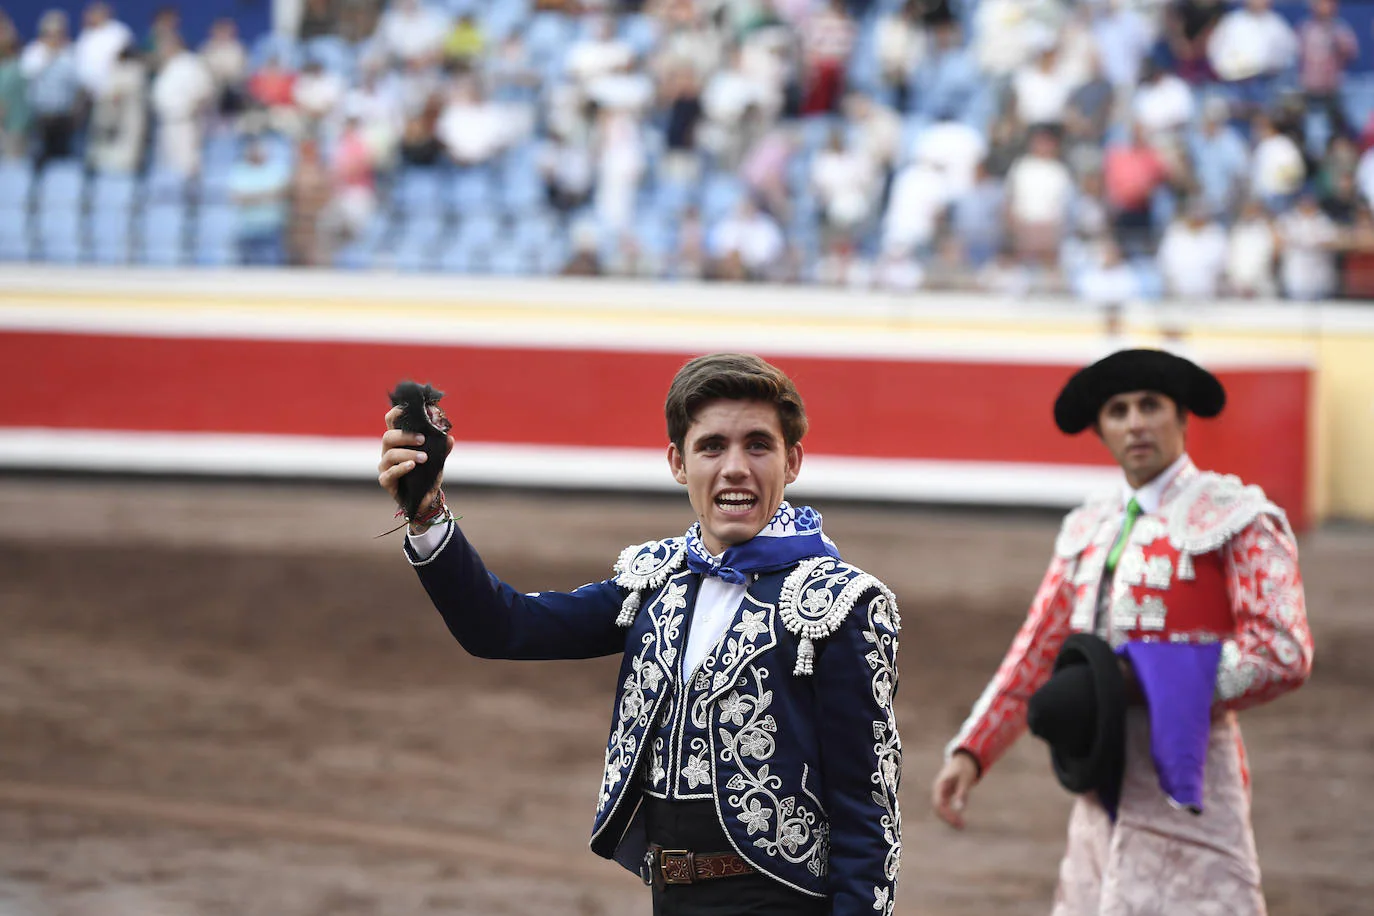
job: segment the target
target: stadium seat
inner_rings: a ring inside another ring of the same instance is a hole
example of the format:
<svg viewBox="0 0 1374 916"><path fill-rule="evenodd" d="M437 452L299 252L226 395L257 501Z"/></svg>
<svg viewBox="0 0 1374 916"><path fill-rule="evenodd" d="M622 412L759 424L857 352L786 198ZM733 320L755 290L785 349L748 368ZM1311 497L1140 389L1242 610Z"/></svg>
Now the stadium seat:
<svg viewBox="0 0 1374 916"><path fill-rule="evenodd" d="M702 218L709 224L713 224L734 209L745 195L745 189L741 181L732 174L717 172L709 175L703 187L701 205Z"/></svg>
<svg viewBox="0 0 1374 916"><path fill-rule="evenodd" d="M148 172L145 183L144 192L145 202L152 204L181 204L187 199L188 179L177 171L164 167L155 167Z"/></svg>
<svg viewBox="0 0 1374 916"><path fill-rule="evenodd" d="M27 210L11 210L3 207L0 211L0 261L27 261L33 255L30 232L30 219Z"/></svg>
<svg viewBox="0 0 1374 916"><path fill-rule="evenodd" d="M7 213L14 210L27 208L33 184L33 173L27 161L11 161L0 163L0 211Z"/></svg>
<svg viewBox="0 0 1374 916"><path fill-rule="evenodd" d="M445 208L444 177L441 169L412 167L402 170L397 177L392 198L394 207L399 211L403 219L434 217L442 216Z"/></svg>
<svg viewBox="0 0 1374 916"><path fill-rule="evenodd" d="M356 61L354 51L351 45L341 37L333 35L322 35L308 40L301 49L302 61L312 61L320 63L327 71L338 74L347 80L353 80L356 69Z"/></svg>
<svg viewBox="0 0 1374 916"><path fill-rule="evenodd" d="M434 265L435 249L444 233L445 227L444 221L436 215L407 218L397 239L393 253L396 269L414 271L432 269Z"/></svg>
<svg viewBox="0 0 1374 916"><path fill-rule="evenodd" d="M530 3L526 0L490 0L478 6L482 9L482 29L484 34L491 43L499 43L518 31L521 25L528 20L530 13Z"/></svg>
<svg viewBox="0 0 1374 916"><path fill-rule="evenodd" d="M302 62L301 50L293 38L274 32L267 32L252 43L250 53L250 68L255 70L261 68L270 58L275 58L288 69L298 70Z"/></svg>
<svg viewBox="0 0 1374 916"><path fill-rule="evenodd" d="M36 205L45 209L51 207L79 207L82 200L85 178L81 163L73 160L50 161L38 176Z"/></svg>
<svg viewBox="0 0 1374 916"><path fill-rule="evenodd" d="M491 207L495 202L495 180L493 170L484 165L457 168L448 186L448 198L451 209L461 216L474 211Z"/></svg>
<svg viewBox="0 0 1374 916"><path fill-rule="evenodd" d="M133 248L131 209L118 207L99 207L93 205L88 225L88 234L90 242L90 259L98 264L119 265L130 263Z"/></svg>
<svg viewBox="0 0 1374 916"><path fill-rule="evenodd" d="M157 203L144 208L141 215L137 259L139 263L160 266L178 266L187 263L186 238L187 217L185 207L177 204Z"/></svg>
<svg viewBox="0 0 1374 916"><path fill-rule="evenodd" d="M230 205L203 205L196 212L194 239L195 263L211 266L223 266L235 263L237 259L236 240L238 220L235 208Z"/></svg>
<svg viewBox="0 0 1374 916"><path fill-rule="evenodd" d="M123 210L126 216L136 201L138 190L137 179L132 174L111 172L94 174L90 184L90 206L92 211Z"/></svg>
<svg viewBox="0 0 1374 916"><path fill-rule="evenodd" d="M81 260L84 248L81 227L81 211L76 205L45 204L35 213L35 225L37 240L37 256L42 260L55 263L75 263Z"/></svg>

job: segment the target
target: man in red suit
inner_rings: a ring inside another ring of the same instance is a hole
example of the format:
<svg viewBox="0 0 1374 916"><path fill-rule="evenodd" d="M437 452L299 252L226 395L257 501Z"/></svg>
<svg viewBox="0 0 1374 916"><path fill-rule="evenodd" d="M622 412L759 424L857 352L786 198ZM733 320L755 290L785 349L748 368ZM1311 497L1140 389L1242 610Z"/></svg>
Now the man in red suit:
<svg viewBox="0 0 1374 916"><path fill-rule="evenodd" d="M1124 471L1121 490L1087 502L1068 515L1056 540L1053 559L1021 628L995 675L947 750L946 761L931 790L936 813L953 827L962 827L969 792L1027 727L1027 701L1050 678L1057 654L1070 633L1093 633L1114 647L1134 703L1125 710L1124 763L1117 786L1079 795L1073 809L1053 912L1057 916L1220 912L1256 916L1265 912L1250 814L1248 767L1234 713L1301 686L1310 672L1312 652L1295 539L1283 512L1257 487L1194 466L1184 449L1190 416L1213 417L1225 406L1225 392L1216 377L1186 359L1159 350L1124 350L1079 371L1066 384L1055 405L1055 422L1066 435L1093 429ZM1197 722L1191 753L1169 744L1186 721Z"/></svg>

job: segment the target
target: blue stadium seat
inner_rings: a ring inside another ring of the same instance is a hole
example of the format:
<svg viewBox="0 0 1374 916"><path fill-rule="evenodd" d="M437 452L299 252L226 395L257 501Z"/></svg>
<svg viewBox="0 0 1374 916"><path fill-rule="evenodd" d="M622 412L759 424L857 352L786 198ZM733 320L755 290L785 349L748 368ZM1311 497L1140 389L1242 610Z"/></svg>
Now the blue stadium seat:
<svg viewBox="0 0 1374 916"><path fill-rule="evenodd" d="M474 211L492 206L495 202L495 178L491 168L483 165L458 168L448 186L449 202L453 210L461 216Z"/></svg>
<svg viewBox="0 0 1374 916"><path fill-rule="evenodd" d="M393 253L396 269L414 271L432 269L436 247L445 230L444 220L436 215L426 215L407 219L397 239Z"/></svg>
<svg viewBox="0 0 1374 916"><path fill-rule="evenodd" d="M392 203L404 219L442 216L445 207L444 176L439 168L405 168L397 177L392 196Z"/></svg>
<svg viewBox="0 0 1374 916"><path fill-rule="evenodd" d="M74 205L48 204L39 209L35 215L38 256L40 260L56 263L75 263L81 260L84 248L81 227L81 210Z"/></svg>
<svg viewBox="0 0 1374 916"><path fill-rule="evenodd" d="M177 204L155 203L143 209L140 225L137 259L139 263L162 266L178 266L187 263L186 238L187 219L185 207Z"/></svg>
<svg viewBox="0 0 1374 916"><path fill-rule="evenodd" d="M234 206L221 204L217 205L202 205L197 212L195 222L195 262L202 265L219 266L234 264L237 259L236 239L238 219Z"/></svg>
<svg viewBox="0 0 1374 916"><path fill-rule="evenodd" d="M33 173L27 161L0 162L0 209L7 213L12 210L27 208L33 183Z"/></svg>
<svg viewBox="0 0 1374 916"><path fill-rule="evenodd" d="M480 5L483 9L481 22L484 34L491 43L498 43L515 33L530 16L530 3L526 0L490 0Z"/></svg>
<svg viewBox="0 0 1374 916"><path fill-rule="evenodd" d="M338 74L348 80L353 80L356 70L356 59L352 46L341 37L333 35L322 35L308 40L301 49L302 59L306 61L315 61L320 63L327 71Z"/></svg>
<svg viewBox="0 0 1374 916"><path fill-rule="evenodd" d="M38 177L38 192L37 205L41 208L70 206L77 207L81 203L84 187L84 176L81 163L73 160L59 160L48 163Z"/></svg>
<svg viewBox="0 0 1374 916"><path fill-rule="evenodd" d="M484 254L471 247L460 237L456 237L445 244L439 255L437 265L439 269L446 272L467 273L474 273L485 267Z"/></svg>
<svg viewBox="0 0 1374 916"><path fill-rule="evenodd" d="M458 233L464 240L475 247L490 250L495 248L500 240L500 225L496 218L488 213L476 212L463 215L459 224Z"/></svg>
<svg viewBox="0 0 1374 916"><path fill-rule="evenodd" d="M98 264L121 265L129 263L133 251L131 209L118 207L104 208L96 207L91 212L88 227L91 260Z"/></svg>
<svg viewBox="0 0 1374 916"><path fill-rule="evenodd" d="M155 166L147 175L144 190L145 201L150 204L181 204L187 199L188 179L180 173L168 168Z"/></svg>
<svg viewBox="0 0 1374 916"><path fill-rule="evenodd" d="M644 14L629 14L621 17L619 28L619 37L631 47L637 56L643 57L653 49L659 39L659 28L654 18Z"/></svg>
<svg viewBox="0 0 1374 916"><path fill-rule="evenodd" d="M5 208L0 210L0 261L28 261L32 255L32 244L30 232L30 219L27 210L12 210Z"/></svg>
<svg viewBox="0 0 1374 916"><path fill-rule="evenodd" d="M92 211L123 210L126 215L133 206L137 197L138 189L137 179L131 173L98 173L92 178L90 188L90 204Z"/></svg>
<svg viewBox="0 0 1374 916"><path fill-rule="evenodd" d="M561 62L563 53L575 38L575 31L571 22L562 13L542 11L534 14L530 19L524 37L529 60L534 62L556 58Z"/></svg>
<svg viewBox="0 0 1374 916"><path fill-rule="evenodd" d="M489 263L490 269L493 274L505 276L516 276L530 273L532 258L523 251L514 246L504 245L496 248L491 255Z"/></svg>
<svg viewBox="0 0 1374 916"><path fill-rule="evenodd" d="M250 69L255 70L261 68L269 59L274 57L282 64L292 70L299 69L302 62L301 50L293 38L273 32L267 32L252 42L250 53Z"/></svg>
<svg viewBox="0 0 1374 916"><path fill-rule="evenodd" d="M743 183L733 175L716 171L708 176L703 187L701 205L701 215L708 224L716 222L736 207L744 196L745 190Z"/></svg>

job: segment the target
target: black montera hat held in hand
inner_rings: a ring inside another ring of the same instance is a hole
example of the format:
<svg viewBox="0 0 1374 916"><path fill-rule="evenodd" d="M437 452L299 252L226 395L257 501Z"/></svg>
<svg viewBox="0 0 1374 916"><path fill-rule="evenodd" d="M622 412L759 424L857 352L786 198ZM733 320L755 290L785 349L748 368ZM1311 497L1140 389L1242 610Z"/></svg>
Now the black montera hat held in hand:
<svg viewBox="0 0 1374 916"><path fill-rule="evenodd" d="M1166 395L1188 411L1204 418L1214 417L1224 408L1226 399L1224 388L1214 375L1186 358L1158 349L1129 349L1119 351L1076 372L1063 387L1054 405L1054 418L1059 429L1067 434L1077 434L1095 423L1102 406L1114 396L1130 391L1154 391Z"/></svg>
<svg viewBox="0 0 1374 916"><path fill-rule="evenodd" d="M1108 643L1093 634L1076 633L1069 636L1056 657L1051 678L1031 696L1027 709L1028 729L1050 745L1052 766L1058 781L1073 793L1095 792L1110 815L1115 818L1125 761L1126 684L1117 656Z"/></svg>

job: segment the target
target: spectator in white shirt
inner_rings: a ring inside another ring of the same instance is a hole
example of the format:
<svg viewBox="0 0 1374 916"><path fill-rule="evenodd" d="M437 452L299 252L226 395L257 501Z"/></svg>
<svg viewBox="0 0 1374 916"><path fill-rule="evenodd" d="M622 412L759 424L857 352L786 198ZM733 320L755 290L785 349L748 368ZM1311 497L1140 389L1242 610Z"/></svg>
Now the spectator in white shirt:
<svg viewBox="0 0 1374 916"><path fill-rule="evenodd" d="M128 26L114 18L110 6L103 2L94 2L87 6L83 15L83 27L74 44L74 49L78 78L84 90L91 96L98 94L123 49L134 42L134 36Z"/></svg>
<svg viewBox="0 0 1374 916"><path fill-rule="evenodd" d="M912 156L943 168L948 194L951 198L967 192L976 181L978 166L986 160L989 151L986 140L977 129L955 120L944 119L928 127L919 134L913 143Z"/></svg>
<svg viewBox="0 0 1374 916"><path fill-rule="evenodd" d="M1308 193L1299 198L1296 206L1278 219L1277 231L1280 247L1280 275L1286 296L1293 299L1310 300L1325 298L1335 294L1337 287L1336 249L1340 240L1340 229L1322 211L1316 198Z"/></svg>
<svg viewBox="0 0 1374 916"><path fill-rule="evenodd" d="M1056 257L1061 240L1069 205L1076 190L1070 171L1060 160L1058 138L1052 130L1043 128L1032 131L1028 152L1015 161L1008 173L1005 186L1011 239L1018 256L1033 259L1048 264Z"/></svg>
<svg viewBox="0 0 1374 916"><path fill-rule="evenodd" d="M1268 214L1260 201L1252 198L1242 208L1238 219L1231 229L1227 255L1227 284L1231 295L1248 298L1273 296L1275 292L1274 264L1277 247L1275 233Z"/></svg>
<svg viewBox="0 0 1374 916"><path fill-rule="evenodd" d="M646 158L640 122L631 112L606 109L600 112L597 136L595 200L594 205L602 231L615 234L626 232L630 227L634 214L636 194L646 166Z"/></svg>
<svg viewBox="0 0 1374 916"><path fill-rule="evenodd" d="M923 60L929 42L921 20L922 0L906 0L900 8L880 17L875 27L873 42L878 65L878 76L883 86L892 93L898 110L907 110L910 76Z"/></svg>
<svg viewBox="0 0 1374 916"><path fill-rule="evenodd" d="M1252 159L1251 189L1272 213L1276 213L1289 207L1306 179L1306 165L1300 150L1290 137L1278 131L1270 118L1261 112L1252 119L1252 136L1255 144Z"/></svg>
<svg viewBox="0 0 1374 916"><path fill-rule="evenodd" d="M598 15L593 22L590 36L574 43L568 50L565 66L569 76L585 85L598 78L613 73L623 71L633 63L634 55L630 46L616 37L615 19L607 15Z"/></svg>
<svg viewBox="0 0 1374 916"><path fill-rule="evenodd" d="M1296 33L1283 17L1271 9L1271 0L1245 0L1245 5L1228 13L1220 20L1208 41L1208 56L1214 70L1224 81L1238 81L1277 74L1291 67L1296 61L1298 46Z"/></svg>
<svg viewBox="0 0 1374 916"><path fill-rule="evenodd" d="M146 66L134 47L126 45L94 97L86 153L92 169L99 172L134 173L141 163L147 120L147 81Z"/></svg>
<svg viewBox="0 0 1374 916"><path fill-rule="evenodd" d="M1148 60L1143 63L1141 81L1135 92L1132 105L1135 120L1154 140L1165 134L1178 135L1190 125L1195 109L1195 104L1192 89L1181 78L1167 71L1155 61Z"/></svg>
<svg viewBox="0 0 1374 916"><path fill-rule="evenodd" d="M704 86L700 97L703 119L699 125L698 144L703 149L729 159L729 152L739 153L738 133L747 111L760 109L768 98L768 88L743 71L742 52L737 48L731 52L728 65L714 73Z"/></svg>
<svg viewBox="0 0 1374 916"><path fill-rule="evenodd" d="M239 38L235 21L230 18L220 18L213 23L207 40L201 45L199 53L215 83L219 108L221 114L233 114L241 110L243 102L243 86L248 74L248 54Z"/></svg>
<svg viewBox="0 0 1374 916"><path fill-rule="evenodd" d="M317 60L310 60L305 63L293 86L293 99L300 116L302 125L306 132L313 134L322 122L334 115L344 97L347 87L341 76L328 70Z"/></svg>
<svg viewBox="0 0 1374 916"><path fill-rule="evenodd" d="M419 0L391 0L390 8L378 19L375 36L382 50L404 64L416 62L432 63L442 58L443 44L449 30L449 18L437 9L426 6Z"/></svg>
<svg viewBox="0 0 1374 916"><path fill-rule="evenodd" d="M828 230L848 235L866 222L873 210L877 195L881 190L874 164L865 151L854 144L846 145L843 132L838 128L832 131L828 147L817 153L812 163L810 179L818 198L824 223Z"/></svg>
<svg viewBox="0 0 1374 916"><path fill-rule="evenodd" d="M1197 300L1215 299L1220 293L1227 262L1227 237L1224 229L1212 219L1204 202L1194 199L1185 208L1184 215L1172 222L1164 234L1157 255L1157 262L1168 293L1177 298Z"/></svg>
<svg viewBox="0 0 1374 916"><path fill-rule="evenodd" d="M901 247L916 251L928 250L933 246L940 218L953 198L945 167L937 161L917 158L899 172L893 182L888 204L883 216L882 234L883 244Z"/></svg>
<svg viewBox="0 0 1374 916"><path fill-rule="evenodd" d="M1046 124L1059 125L1064 122L1069 98L1076 87L1070 76L1061 65L1058 49L1050 43L1035 57L1034 61L1017 69L1012 79L1012 87L1015 95L1016 115L1024 125Z"/></svg>
<svg viewBox="0 0 1374 916"><path fill-rule="evenodd" d="M1101 242L1101 263L1087 267L1078 278L1078 294L1083 300L1098 306L1119 306L1139 298L1143 292L1138 274L1124 259L1120 248L1114 240L1107 238Z"/></svg>
<svg viewBox="0 0 1374 916"><path fill-rule="evenodd" d="M750 279L765 279L779 262L785 250L785 242L782 232L774 220L760 210L752 200L746 197L739 205L736 211L721 221L710 233L708 245L712 258L723 263L736 258Z"/></svg>
<svg viewBox="0 0 1374 916"><path fill-rule="evenodd" d="M513 125L506 113L500 107L483 100L475 79L459 78L453 82L447 102L436 123L435 134L454 161L461 166L471 166L487 162L509 143L513 132Z"/></svg>
<svg viewBox="0 0 1374 916"><path fill-rule="evenodd" d="M151 92L151 104L158 121L158 152L163 162L174 171L190 176L199 173L203 116L215 100L215 84L210 72L200 57L187 49L179 36L173 35L165 39L169 56L154 80Z"/></svg>

